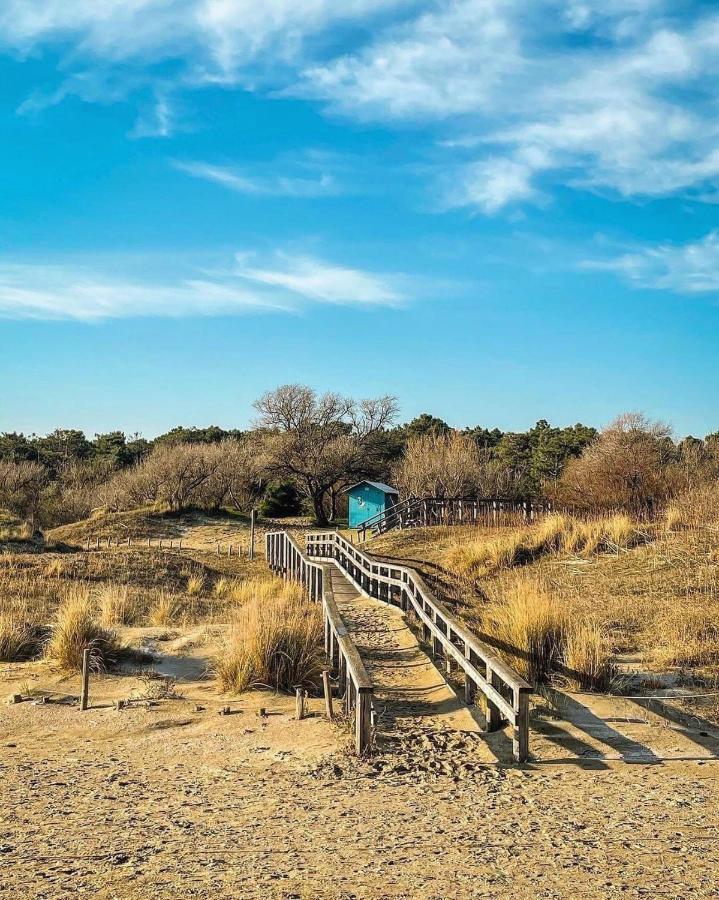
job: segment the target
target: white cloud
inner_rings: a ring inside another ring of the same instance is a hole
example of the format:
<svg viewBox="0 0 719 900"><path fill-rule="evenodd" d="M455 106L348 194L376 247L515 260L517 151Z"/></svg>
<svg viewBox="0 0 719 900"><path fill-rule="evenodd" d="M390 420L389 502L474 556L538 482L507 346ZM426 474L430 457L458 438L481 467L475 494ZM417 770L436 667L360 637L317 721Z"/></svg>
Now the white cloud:
<svg viewBox="0 0 719 900"><path fill-rule="evenodd" d="M253 268L247 264L249 257L238 254L234 267L222 274L198 269L196 274L185 278L139 278L120 277L106 268L73 264L37 264L26 262L0 262L0 318L51 320L71 319L88 322L123 318L228 315L270 311L295 312L313 303L326 303L363 306L398 305L404 298L394 283L400 276L386 276L334 265L312 258L277 255L278 268Z"/></svg>
<svg viewBox="0 0 719 900"><path fill-rule="evenodd" d="M545 196L559 184L627 198L690 194L697 199L711 197L719 183L719 127L715 108L719 75L719 15L707 4L678 4L661 0L301 0L5 0L0 9L0 46L27 53L48 43L66 49L61 69L64 82L44 95L32 94L21 108L26 112L77 94L91 103L161 88L154 109L140 117L136 132L165 136L175 127L168 96L208 83L317 100L331 113L362 121L419 128L418 147L434 147L436 171L444 173L442 207L468 207L491 213ZM206 165L205 175L244 192L313 195L314 187L296 179L262 178ZM157 67L168 60L173 62L173 85Z"/></svg>
<svg viewBox="0 0 719 900"><path fill-rule="evenodd" d="M405 298L399 286L400 277L384 274L378 274L331 264L308 256L291 256L284 254L277 254L274 268L250 266L248 256L237 255L238 274L243 278L253 282L280 288L318 302L345 305L400 305Z"/></svg>
<svg viewBox="0 0 719 900"><path fill-rule="evenodd" d="M621 275L631 283L639 287L672 291L685 294L719 292L719 232L712 231L699 241L682 245L662 244L622 254L614 259L602 261L585 261L581 267L588 269L611 271Z"/></svg>
<svg viewBox="0 0 719 900"><path fill-rule="evenodd" d="M339 194L339 187L334 177L327 173L322 173L316 178L299 177L275 174L267 176L250 174L234 168L199 162L189 162L175 161L176 168L194 177L211 181L238 193L253 195L282 196L297 198L311 198Z"/></svg>

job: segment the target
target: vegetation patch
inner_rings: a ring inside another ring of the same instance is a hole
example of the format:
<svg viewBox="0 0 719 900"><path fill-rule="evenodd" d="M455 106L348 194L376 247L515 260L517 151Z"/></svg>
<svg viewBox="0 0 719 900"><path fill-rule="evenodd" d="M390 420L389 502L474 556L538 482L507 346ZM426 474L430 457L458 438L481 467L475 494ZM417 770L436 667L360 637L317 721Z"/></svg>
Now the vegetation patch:
<svg viewBox="0 0 719 900"><path fill-rule="evenodd" d="M222 690L238 693L251 687L267 687L289 692L296 686L311 688L318 686L324 663L322 616L320 606L308 600L299 585L275 577L248 588L248 598L236 610L226 642L215 662L215 672Z"/></svg>

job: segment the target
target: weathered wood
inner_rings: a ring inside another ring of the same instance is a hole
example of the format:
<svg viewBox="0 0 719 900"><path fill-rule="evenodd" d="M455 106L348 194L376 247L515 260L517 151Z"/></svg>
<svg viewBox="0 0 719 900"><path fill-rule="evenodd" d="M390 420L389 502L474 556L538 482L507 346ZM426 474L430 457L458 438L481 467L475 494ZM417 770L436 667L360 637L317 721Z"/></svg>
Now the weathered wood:
<svg viewBox="0 0 719 900"><path fill-rule="evenodd" d="M327 557L335 559L359 589L370 596L394 603L392 587L396 588L420 621L426 641L431 640L433 656L443 656L447 672L455 662L465 673L465 694L468 702L473 701L475 690L480 690L486 700L488 731L499 728L503 717L508 720L513 729L515 759L527 759L529 751L528 697L531 687L490 648L469 631L432 593L420 575L411 567L381 565L335 532L307 534L308 554L313 557ZM441 514L447 516L451 506L445 505ZM508 694L514 699L510 702L504 694Z"/></svg>
<svg viewBox="0 0 719 900"><path fill-rule="evenodd" d="M330 680L330 674L328 670L323 670L322 674L323 688L326 710L328 720L333 720L333 705L332 690Z"/></svg>
<svg viewBox="0 0 719 900"><path fill-rule="evenodd" d="M81 712L87 710L89 699L89 683L91 659L91 649L86 647L83 651L81 684L80 707Z"/></svg>
<svg viewBox="0 0 719 900"><path fill-rule="evenodd" d="M249 559L254 560L255 542L256 509L252 507L250 518L250 527L249 550Z"/></svg>
<svg viewBox="0 0 719 900"><path fill-rule="evenodd" d="M305 719L305 704L307 696L307 691L300 687L296 687L296 717L298 721Z"/></svg>

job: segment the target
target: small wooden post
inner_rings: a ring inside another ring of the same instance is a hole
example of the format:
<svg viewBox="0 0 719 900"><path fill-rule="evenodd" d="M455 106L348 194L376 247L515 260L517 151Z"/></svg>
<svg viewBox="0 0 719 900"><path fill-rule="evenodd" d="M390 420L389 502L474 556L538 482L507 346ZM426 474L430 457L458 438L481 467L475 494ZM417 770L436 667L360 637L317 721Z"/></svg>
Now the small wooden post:
<svg viewBox="0 0 719 900"><path fill-rule="evenodd" d="M96 538L96 549L99 550L100 546L100 540L99 536L97 537Z"/></svg>
<svg viewBox="0 0 719 900"><path fill-rule="evenodd" d="M514 706L516 717L516 723L513 733L513 751L515 759L519 762L526 762L529 758L529 708L530 690L527 688L515 688L514 693Z"/></svg>
<svg viewBox="0 0 719 900"><path fill-rule="evenodd" d="M256 509L253 507L251 511L250 522L249 558L250 560L254 560L255 536L256 514Z"/></svg>
<svg viewBox="0 0 719 900"><path fill-rule="evenodd" d="M90 543L90 539L88 535L86 542L86 550L89 551Z"/></svg>
<svg viewBox="0 0 719 900"><path fill-rule="evenodd" d="M362 754L370 747L371 739L372 714L371 691L365 688L359 688L357 693L356 726L355 738L356 750L358 754Z"/></svg>
<svg viewBox="0 0 719 900"><path fill-rule="evenodd" d="M147 540L147 545L149 549L151 546L151 537L148 537Z"/></svg>
<svg viewBox="0 0 719 900"><path fill-rule="evenodd" d="M487 732L493 732L499 729L501 722L501 718L500 711L496 705L487 697L486 704L487 711L486 716ZM486 681L493 687L498 688L498 679L491 669L491 665L487 662L486 667Z"/></svg>
<svg viewBox="0 0 719 900"><path fill-rule="evenodd" d="M323 686L326 709L328 719L333 720L333 712L332 691L330 681L329 670L323 670L322 675Z"/></svg>
<svg viewBox="0 0 719 900"><path fill-rule="evenodd" d="M232 555L232 543L228 544L228 551L227 555L230 556Z"/></svg>
<svg viewBox="0 0 719 900"><path fill-rule="evenodd" d="M220 556L220 543L218 542L216 546L216 552L217 556Z"/></svg>
<svg viewBox="0 0 719 900"><path fill-rule="evenodd" d="M182 540L180 537L179 542L179 549L181 552L182 548Z"/></svg>
<svg viewBox="0 0 719 900"><path fill-rule="evenodd" d="M305 702L307 695L307 691L298 686L296 689L296 717L298 721L302 720L305 716Z"/></svg>
<svg viewBox="0 0 719 900"><path fill-rule="evenodd" d="M90 647L83 650L82 673L82 681L80 701L80 710L83 711L87 710L88 706L89 690L89 682L91 655Z"/></svg>

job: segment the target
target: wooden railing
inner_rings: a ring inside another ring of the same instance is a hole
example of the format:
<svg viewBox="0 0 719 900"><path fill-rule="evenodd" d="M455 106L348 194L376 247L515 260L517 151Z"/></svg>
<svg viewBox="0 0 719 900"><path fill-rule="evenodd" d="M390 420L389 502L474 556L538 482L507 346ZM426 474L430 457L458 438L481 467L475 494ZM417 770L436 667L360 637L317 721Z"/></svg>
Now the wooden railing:
<svg viewBox="0 0 719 900"><path fill-rule="evenodd" d="M426 527L436 525L498 525L517 520L530 523L538 516L552 511L552 503L532 500L517 500L506 498L450 498L423 497L407 499L368 520L357 528L360 541L366 540L368 531L373 537L396 527Z"/></svg>
<svg viewBox="0 0 719 900"><path fill-rule="evenodd" d="M477 689L484 695L487 709L487 731L496 731L505 719L511 724L514 758L521 762L527 761L529 753L529 705L530 685L498 656L493 649L478 639L435 597L419 574L410 567L375 560L336 532L311 533L306 536L308 557L334 560L359 589L368 596L397 605L405 612L412 611L420 621L426 641L431 641L434 657L443 657L448 673L455 664L464 672L465 702L473 703Z"/></svg>
<svg viewBox="0 0 719 900"><path fill-rule="evenodd" d="M348 716L354 715L354 740L357 753L361 754L367 751L371 744L373 696L373 685L337 607L329 577L330 565L311 560L301 549L291 535L284 531L266 533L266 559L272 571L288 580L298 581L303 584L310 598L322 603L325 649L334 669L338 674L340 694L344 693L345 710Z"/></svg>

